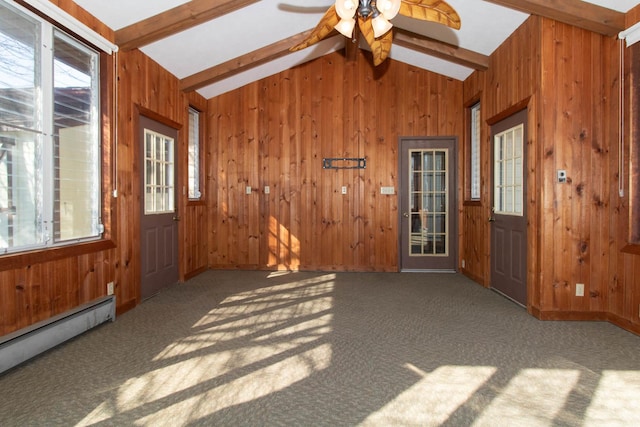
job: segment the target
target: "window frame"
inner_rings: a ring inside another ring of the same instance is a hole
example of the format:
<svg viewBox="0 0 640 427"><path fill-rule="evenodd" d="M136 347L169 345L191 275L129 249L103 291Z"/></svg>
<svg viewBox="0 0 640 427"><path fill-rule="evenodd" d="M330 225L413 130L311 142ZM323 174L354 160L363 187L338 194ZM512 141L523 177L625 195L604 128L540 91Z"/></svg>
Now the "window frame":
<svg viewBox="0 0 640 427"><path fill-rule="evenodd" d="M56 243L51 245L9 252L0 254L0 271L19 268L33 264L53 261L115 248L116 222L116 216L114 199L116 191L112 192L115 173L113 169L114 136L111 123L114 112L114 101L113 92L109 89L114 86L114 59L111 54L106 52L84 38L53 20L40 11L32 8L25 8L18 4L9 3L15 8L44 23L52 25L52 33L58 31L93 50L97 53L98 73L98 97L99 117L97 125L100 175L98 184L100 188L100 216L103 229L100 235L86 239L78 239Z"/></svg>
<svg viewBox="0 0 640 427"><path fill-rule="evenodd" d="M640 254L640 87L637 86L640 79L640 43L636 43L628 48L630 60L629 80L628 84L629 88L628 92L630 96L629 105L629 128L630 132L629 139L629 211L628 250L630 252Z"/></svg>
<svg viewBox="0 0 640 427"><path fill-rule="evenodd" d="M482 186L482 116L481 96L479 93L465 104L465 140L464 173L465 180L464 189L464 205L471 206L477 206L481 205L483 195ZM476 106L479 110L479 116L477 122L478 129L477 136L478 134L477 147L478 152L477 161L477 181L478 194L476 198L473 192L472 188L474 179L473 172L472 158L473 130L473 111Z"/></svg>
<svg viewBox="0 0 640 427"><path fill-rule="evenodd" d="M202 119L202 111L198 108L189 104L187 116L188 117L187 142L187 166L186 171L187 177L187 201L190 203L194 203L201 202L204 198L203 175L203 145L202 143L204 139L204 123ZM198 193L195 197L191 197L191 180L189 175L190 163L190 148L192 131L191 126L191 113L196 113L198 118L197 149L198 153L197 166L198 171L197 178L198 187L197 189Z"/></svg>

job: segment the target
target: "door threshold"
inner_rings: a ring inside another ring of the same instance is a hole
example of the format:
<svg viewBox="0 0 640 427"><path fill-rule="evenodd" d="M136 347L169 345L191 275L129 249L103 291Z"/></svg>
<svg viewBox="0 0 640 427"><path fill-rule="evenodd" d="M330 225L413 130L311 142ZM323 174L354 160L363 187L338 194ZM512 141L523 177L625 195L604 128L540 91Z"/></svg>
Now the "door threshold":
<svg viewBox="0 0 640 427"><path fill-rule="evenodd" d="M489 288L489 289L503 297L520 306L525 309L527 308L525 304L523 304L520 302L511 297L497 289L492 287Z"/></svg>

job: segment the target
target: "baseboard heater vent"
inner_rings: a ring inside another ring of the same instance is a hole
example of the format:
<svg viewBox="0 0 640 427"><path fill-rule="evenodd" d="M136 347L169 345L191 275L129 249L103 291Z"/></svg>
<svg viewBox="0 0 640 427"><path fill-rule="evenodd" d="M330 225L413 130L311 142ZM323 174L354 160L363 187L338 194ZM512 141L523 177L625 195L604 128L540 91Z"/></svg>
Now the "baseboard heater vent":
<svg viewBox="0 0 640 427"><path fill-rule="evenodd" d="M59 315L4 336L0 337L0 373L12 368L43 352L48 350L102 323L115 320L115 296L111 295L87 303Z"/></svg>

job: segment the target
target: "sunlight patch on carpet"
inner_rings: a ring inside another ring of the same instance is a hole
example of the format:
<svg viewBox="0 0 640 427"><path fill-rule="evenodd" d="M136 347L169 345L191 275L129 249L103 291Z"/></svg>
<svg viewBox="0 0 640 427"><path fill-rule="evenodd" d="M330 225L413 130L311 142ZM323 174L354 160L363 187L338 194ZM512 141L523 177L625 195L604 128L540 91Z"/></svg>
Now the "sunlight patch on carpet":
<svg viewBox="0 0 640 427"><path fill-rule="evenodd" d="M362 425L406 425L439 426L445 422L455 410L467 401L496 371L496 367L480 366L441 366L429 374L410 364L406 364L407 368L423 377L414 385L402 393L382 408L369 416Z"/></svg>
<svg viewBox="0 0 640 427"><path fill-rule="evenodd" d="M609 426L640 426L640 371L616 371L608 370L602 372L602 377L586 414L585 426L592 426L596 427Z"/></svg>
<svg viewBox="0 0 640 427"><path fill-rule="evenodd" d="M126 380L119 388L113 407L116 417L122 414L141 414L137 421L146 425L166 422L171 413L190 414L192 422L222 409L254 400L284 389L326 368L331 364L332 346L327 343L327 336L332 332L333 310L334 273L314 278L267 286L247 292L239 292L228 296L193 325L188 334L168 345L151 360L140 375ZM101 405L86 422L105 420L106 410Z"/></svg>
<svg viewBox="0 0 640 427"><path fill-rule="evenodd" d="M575 370L541 369L523 369L509 383L505 388L482 413L473 425L474 427L485 426L495 426L495 420L502 420L504 425L517 426L552 426L556 418L565 405L567 398L578 382L581 371Z"/></svg>

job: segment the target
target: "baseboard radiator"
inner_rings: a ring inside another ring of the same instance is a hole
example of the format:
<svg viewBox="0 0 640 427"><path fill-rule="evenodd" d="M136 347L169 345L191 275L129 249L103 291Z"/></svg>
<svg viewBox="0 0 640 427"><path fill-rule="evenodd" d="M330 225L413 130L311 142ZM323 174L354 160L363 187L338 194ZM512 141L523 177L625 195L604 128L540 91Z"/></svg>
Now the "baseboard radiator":
<svg viewBox="0 0 640 427"><path fill-rule="evenodd" d="M91 302L84 304L66 312L7 335L0 337L0 373L12 368L82 333L107 321L115 321L115 295L100 298Z"/></svg>

